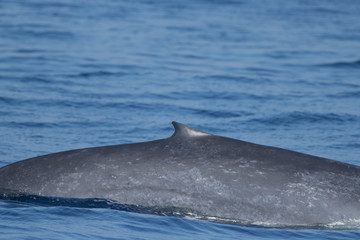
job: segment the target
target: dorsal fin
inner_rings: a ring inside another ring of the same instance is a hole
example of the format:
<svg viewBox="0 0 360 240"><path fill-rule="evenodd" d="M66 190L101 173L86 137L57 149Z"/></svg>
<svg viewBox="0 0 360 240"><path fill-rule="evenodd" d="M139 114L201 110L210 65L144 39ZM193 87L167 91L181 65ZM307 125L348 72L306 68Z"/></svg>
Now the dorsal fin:
<svg viewBox="0 0 360 240"><path fill-rule="evenodd" d="M175 131L173 135L170 137L189 137L206 136L211 136L211 134L199 131L191 128L183 124L179 123L175 121L172 122L172 123L175 129Z"/></svg>

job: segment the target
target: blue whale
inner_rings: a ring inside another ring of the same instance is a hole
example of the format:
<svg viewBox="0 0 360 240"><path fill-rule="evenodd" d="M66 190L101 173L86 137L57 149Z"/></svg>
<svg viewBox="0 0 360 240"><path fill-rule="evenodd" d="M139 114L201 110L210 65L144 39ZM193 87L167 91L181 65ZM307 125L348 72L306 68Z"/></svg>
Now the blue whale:
<svg viewBox="0 0 360 240"><path fill-rule="evenodd" d="M336 161L274 147L260 145L198 131L173 121L175 133L169 138L146 142L80 149L46 155L20 161L0 168L0 192L5 196L9 194L24 194L68 198L95 198L110 199L120 203L143 207L174 208L212 219L220 219L252 224L266 224L271 226L286 225L313 225L360 220L360 167Z"/></svg>

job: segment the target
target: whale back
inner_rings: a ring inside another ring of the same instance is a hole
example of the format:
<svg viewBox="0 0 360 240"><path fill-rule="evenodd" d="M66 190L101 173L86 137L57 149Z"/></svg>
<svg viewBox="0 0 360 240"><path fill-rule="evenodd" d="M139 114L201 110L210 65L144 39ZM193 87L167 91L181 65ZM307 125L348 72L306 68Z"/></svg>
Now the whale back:
<svg viewBox="0 0 360 240"><path fill-rule="evenodd" d="M171 137L148 142L81 149L50 154L20 161L0 168L0 190L4 193L20 193L71 198L102 198L114 200L120 203L148 207L174 207L196 212L205 216L213 216L226 219L244 220L249 222L266 221L274 223L295 224L330 222L346 218L356 218L360 216L360 167L336 161L278 148L260 145L230 138L222 137L199 131L173 121L175 132Z"/></svg>

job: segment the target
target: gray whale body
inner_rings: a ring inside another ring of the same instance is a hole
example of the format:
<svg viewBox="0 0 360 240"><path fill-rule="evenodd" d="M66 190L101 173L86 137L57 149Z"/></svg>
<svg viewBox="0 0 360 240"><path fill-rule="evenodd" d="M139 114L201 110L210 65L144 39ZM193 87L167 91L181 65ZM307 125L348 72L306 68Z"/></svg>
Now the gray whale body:
<svg viewBox="0 0 360 240"><path fill-rule="evenodd" d="M260 145L234 139L218 136L195 130L174 121L175 133L169 138L140 143L89 148L56 153L23 160L0 168L0 191L3 195L15 193L68 198L97 198L110 199L120 203L145 207L160 207L185 209L206 216L211 217L255 224L280 225L313 225L360 219L360 167L336 161L278 148Z"/></svg>

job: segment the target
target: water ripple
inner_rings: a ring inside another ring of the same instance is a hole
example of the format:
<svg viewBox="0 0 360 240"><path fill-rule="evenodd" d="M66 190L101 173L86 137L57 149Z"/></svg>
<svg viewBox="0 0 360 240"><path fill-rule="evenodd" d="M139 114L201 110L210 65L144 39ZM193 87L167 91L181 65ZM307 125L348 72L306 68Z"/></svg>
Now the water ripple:
<svg viewBox="0 0 360 240"><path fill-rule="evenodd" d="M193 114L195 114L206 117L212 117L219 118L217 117L228 118L233 118L242 116L246 115L245 116L249 115L249 113L240 111L235 112L223 110L215 110L205 109L201 109L186 107L180 107L180 110L185 111L187 111Z"/></svg>
<svg viewBox="0 0 360 240"><path fill-rule="evenodd" d="M77 74L69 75L68 75L69 77L78 78L85 78L98 77L113 76L117 76L119 77L127 75L127 73L125 72L114 72L99 70L101 71L86 72L82 72Z"/></svg>
<svg viewBox="0 0 360 240"><path fill-rule="evenodd" d="M345 92L342 92L334 94L327 94L326 96L330 98L344 99L351 98L360 98L360 91L349 91Z"/></svg>
<svg viewBox="0 0 360 240"><path fill-rule="evenodd" d="M254 122L273 126L274 125L278 126L283 125L288 126L293 125L310 123L315 124L315 123L320 124L330 123L341 124L348 122L356 122L360 120L360 116L348 114L323 113L322 114L318 113L306 112L290 112L288 113L284 113L275 115L268 117L250 119L249 122Z"/></svg>
<svg viewBox="0 0 360 240"><path fill-rule="evenodd" d="M347 62L343 61L336 62L330 63L316 65L322 67L340 68L345 68L360 69L360 60L356 60L354 61Z"/></svg>
<svg viewBox="0 0 360 240"><path fill-rule="evenodd" d="M244 83L257 84L271 83L271 80L266 78L253 78L242 76L235 76L228 74L226 75L219 75L201 76L197 76L197 78L202 79L209 79L221 81L232 81Z"/></svg>

